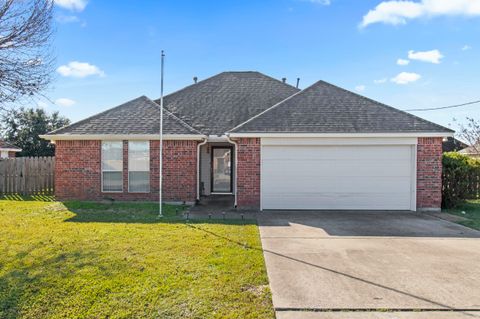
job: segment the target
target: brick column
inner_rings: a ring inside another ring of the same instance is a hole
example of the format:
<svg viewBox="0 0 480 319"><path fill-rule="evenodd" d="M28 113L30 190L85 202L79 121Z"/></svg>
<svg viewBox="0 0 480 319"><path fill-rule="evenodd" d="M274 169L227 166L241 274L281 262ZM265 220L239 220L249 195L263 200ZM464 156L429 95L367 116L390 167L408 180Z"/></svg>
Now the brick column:
<svg viewBox="0 0 480 319"><path fill-rule="evenodd" d="M241 209L246 207L259 208L260 204L260 171L261 149L260 138L242 138L237 141L238 146L236 151L238 160L237 165L237 204Z"/></svg>
<svg viewBox="0 0 480 319"><path fill-rule="evenodd" d="M442 137L418 138L417 153L417 209L421 211L437 211L441 209L442 195Z"/></svg>

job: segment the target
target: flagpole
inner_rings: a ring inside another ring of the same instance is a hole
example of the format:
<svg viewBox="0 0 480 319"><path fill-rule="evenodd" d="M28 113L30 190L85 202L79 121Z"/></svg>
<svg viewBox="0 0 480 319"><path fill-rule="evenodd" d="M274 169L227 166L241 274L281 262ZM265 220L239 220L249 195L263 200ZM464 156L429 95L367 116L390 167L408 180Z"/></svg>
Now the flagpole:
<svg viewBox="0 0 480 319"><path fill-rule="evenodd" d="M164 92L163 94L164 86L164 59L165 55L163 49L161 52L161 85L160 108L160 122L159 145L159 217L163 217L162 204L162 194L163 190L162 186L163 174L163 166L162 168L163 162L163 100Z"/></svg>

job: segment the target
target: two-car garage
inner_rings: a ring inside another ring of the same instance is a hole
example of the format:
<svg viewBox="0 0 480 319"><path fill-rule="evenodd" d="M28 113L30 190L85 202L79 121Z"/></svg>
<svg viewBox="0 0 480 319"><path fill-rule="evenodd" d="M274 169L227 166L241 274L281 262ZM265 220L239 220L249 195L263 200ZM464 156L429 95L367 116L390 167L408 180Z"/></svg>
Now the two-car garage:
<svg viewBox="0 0 480 319"><path fill-rule="evenodd" d="M376 210L415 210L416 184L416 138L261 138L261 209L287 209Z"/></svg>

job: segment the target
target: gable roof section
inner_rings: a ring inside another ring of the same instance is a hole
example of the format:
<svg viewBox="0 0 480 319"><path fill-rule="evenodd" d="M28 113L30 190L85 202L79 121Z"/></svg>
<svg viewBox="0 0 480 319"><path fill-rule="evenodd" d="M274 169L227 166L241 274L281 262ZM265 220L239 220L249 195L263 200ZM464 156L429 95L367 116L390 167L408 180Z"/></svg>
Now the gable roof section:
<svg viewBox="0 0 480 319"><path fill-rule="evenodd" d="M22 149L14 145L13 144L0 139L0 149L7 149L13 151L18 151L18 152L22 151Z"/></svg>
<svg viewBox="0 0 480 319"><path fill-rule="evenodd" d="M164 106L171 112L202 133L210 135L222 135L229 130L272 106L299 91L299 89L258 72L249 71L245 72L223 72L180 90L164 97Z"/></svg>
<svg viewBox="0 0 480 319"><path fill-rule="evenodd" d="M108 134L110 135L159 134L160 128L160 110L159 105L145 96L142 96L103 112L78 122L51 132L46 135L97 135ZM185 134L192 135L200 135L202 134L178 118L167 110L164 109L163 124L163 133L181 135Z"/></svg>
<svg viewBox="0 0 480 319"><path fill-rule="evenodd" d="M311 86L277 104L260 114L241 124L230 131L232 133L425 133L429 132L440 133L450 133L454 131L386 105L367 98L323 81L319 81Z"/></svg>

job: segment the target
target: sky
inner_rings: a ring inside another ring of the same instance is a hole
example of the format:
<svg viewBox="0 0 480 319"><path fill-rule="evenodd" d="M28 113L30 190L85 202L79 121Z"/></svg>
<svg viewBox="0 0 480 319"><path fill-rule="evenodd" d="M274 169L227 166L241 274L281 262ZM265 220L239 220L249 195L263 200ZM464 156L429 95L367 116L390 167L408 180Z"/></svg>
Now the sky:
<svg viewBox="0 0 480 319"><path fill-rule="evenodd" d="M258 71L279 79L286 77L288 82L295 85L296 77L300 77L300 88L304 88L321 79L402 110L448 106L480 99L480 0L417 0L407 1L355 0L289 0L165 1L55 0L55 35L54 46L57 66L52 88L46 93L50 100L39 100L38 105L50 111L58 111L72 120L77 121L142 95L157 99L160 94L160 51L165 49L165 93L173 92L193 83L194 76L201 80L223 71ZM480 118L480 103L453 109L411 113L454 129L468 117Z"/></svg>

